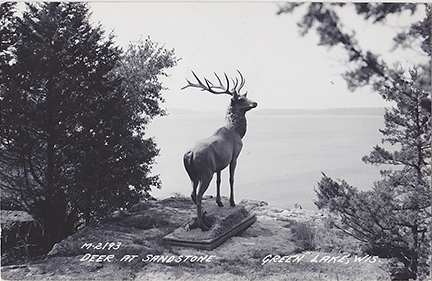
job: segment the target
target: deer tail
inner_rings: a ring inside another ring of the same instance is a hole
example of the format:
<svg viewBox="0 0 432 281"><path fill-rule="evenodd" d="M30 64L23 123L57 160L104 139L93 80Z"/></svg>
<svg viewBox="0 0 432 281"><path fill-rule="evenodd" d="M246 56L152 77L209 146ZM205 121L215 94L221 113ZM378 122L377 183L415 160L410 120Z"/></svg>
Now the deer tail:
<svg viewBox="0 0 432 281"><path fill-rule="evenodd" d="M193 181L197 179L197 175L194 168L193 163L193 152L191 149L184 154L183 160L185 168L191 180Z"/></svg>

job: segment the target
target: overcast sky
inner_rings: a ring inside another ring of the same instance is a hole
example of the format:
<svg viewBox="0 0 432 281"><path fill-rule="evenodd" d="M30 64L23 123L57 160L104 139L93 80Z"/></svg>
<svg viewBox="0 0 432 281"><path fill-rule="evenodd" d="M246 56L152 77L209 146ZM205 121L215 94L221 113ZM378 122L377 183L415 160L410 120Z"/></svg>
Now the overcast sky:
<svg viewBox="0 0 432 281"><path fill-rule="evenodd" d="M305 37L301 37L296 23L304 12L304 8L297 10L295 14L276 15L278 4L274 2L145 2L91 2L90 6L93 20L102 24L107 33L113 30L118 44L124 46L131 42L150 36L151 40L170 49L175 49L176 54L181 60L175 68L168 70L172 77L162 80L169 90L162 92L167 101L162 107L171 108L181 108L202 111L225 111L229 101L229 96L217 96L191 88L181 91L180 88L186 84L185 77L192 79L191 69L199 75L214 79L213 71L221 74L225 72L230 76L236 76L236 69L240 70L246 79L245 89L248 93L248 97L257 101L260 109L277 108L308 108L367 107L389 106L379 95L367 87L353 92L348 91L346 83L340 76L346 69L344 62L346 55L339 47L330 50L326 47L317 46L318 37L313 31ZM368 23L362 20L357 20L349 6L340 15L347 28L354 28L357 33L360 44L383 56L386 61L399 61L408 67L422 59L421 55L406 50L394 52L389 52L392 46L391 40L394 34L410 24L413 18L407 17L396 18L385 27ZM420 19L425 12L421 11L416 19Z"/></svg>

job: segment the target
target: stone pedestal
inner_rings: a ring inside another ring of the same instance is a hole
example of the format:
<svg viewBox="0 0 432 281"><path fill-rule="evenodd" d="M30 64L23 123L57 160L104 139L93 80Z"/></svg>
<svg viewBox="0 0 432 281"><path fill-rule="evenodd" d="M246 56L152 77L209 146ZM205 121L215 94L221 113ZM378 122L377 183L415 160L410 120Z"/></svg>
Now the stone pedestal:
<svg viewBox="0 0 432 281"><path fill-rule="evenodd" d="M248 213L243 206L229 207L231 206L218 207L213 201L212 204L205 204L204 209L206 212L206 216L211 220L215 222L209 231L203 231L199 228L190 228L196 218L192 218L184 226L177 229L172 233L164 237L163 240L172 245L190 247L194 248L211 250L218 246L230 238L246 228L256 221L256 216Z"/></svg>

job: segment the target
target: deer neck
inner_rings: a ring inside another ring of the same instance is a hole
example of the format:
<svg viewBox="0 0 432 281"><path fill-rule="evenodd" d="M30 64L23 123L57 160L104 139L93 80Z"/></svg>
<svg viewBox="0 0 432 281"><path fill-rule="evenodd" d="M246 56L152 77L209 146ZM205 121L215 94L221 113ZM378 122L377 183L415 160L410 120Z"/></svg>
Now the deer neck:
<svg viewBox="0 0 432 281"><path fill-rule="evenodd" d="M227 124L227 128L236 131L239 135L241 139L245 136L247 127L247 123L245 115L245 113L233 112L231 105L228 109L226 117Z"/></svg>

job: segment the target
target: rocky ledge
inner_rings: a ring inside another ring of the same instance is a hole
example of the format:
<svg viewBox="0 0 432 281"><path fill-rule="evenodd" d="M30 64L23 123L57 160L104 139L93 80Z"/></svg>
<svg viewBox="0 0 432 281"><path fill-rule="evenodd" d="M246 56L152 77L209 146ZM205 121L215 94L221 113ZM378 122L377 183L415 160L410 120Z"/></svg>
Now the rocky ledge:
<svg viewBox="0 0 432 281"><path fill-rule="evenodd" d="M185 224L195 213L195 207L190 198L180 197L174 197L161 200L141 202L128 211L116 212L96 225L85 228L55 245L44 261L17 266L7 266L2 268L2 280L207 280L390 280L386 271L387 261L360 253L357 243L331 227L326 222L326 216L316 211L297 208L291 210L274 208L262 201L243 200L238 204L257 217L256 221L249 227L211 251L169 245L162 238ZM206 204L215 203L214 198L205 197ZM227 198L223 198L226 208L230 208Z"/></svg>

